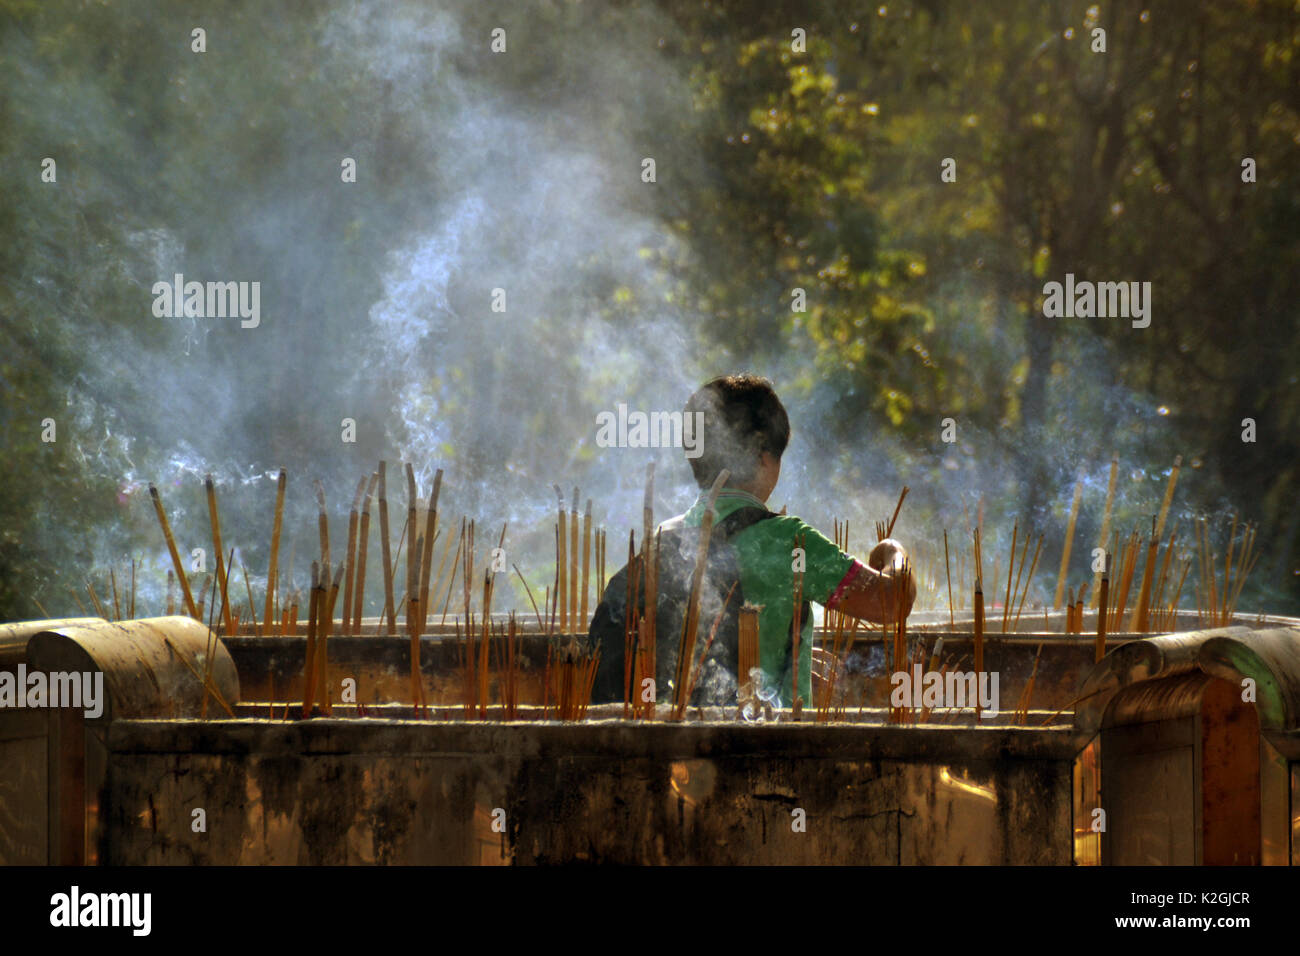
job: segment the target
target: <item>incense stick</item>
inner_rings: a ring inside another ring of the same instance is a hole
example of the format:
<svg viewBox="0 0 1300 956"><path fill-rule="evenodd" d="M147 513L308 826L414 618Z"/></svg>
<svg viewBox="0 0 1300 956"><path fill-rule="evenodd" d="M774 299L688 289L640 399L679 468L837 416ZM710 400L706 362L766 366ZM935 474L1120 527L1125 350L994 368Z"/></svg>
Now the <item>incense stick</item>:
<svg viewBox="0 0 1300 956"><path fill-rule="evenodd" d="M420 564L421 574L419 589L420 609L419 629L422 634L426 629L429 615L426 596L430 585L434 542L437 534L438 504L443 476L443 471L440 467L435 473L432 490L429 498L423 553Z"/></svg>
<svg viewBox="0 0 1300 956"><path fill-rule="evenodd" d="M557 508L557 525L556 554L557 568L556 601L559 611L559 625L562 633L569 633L568 619L567 554L567 524L562 491L558 485L554 485L558 503Z"/></svg>
<svg viewBox="0 0 1300 956"><path fill-rule="evenodd" d="M1181 466L1182 456L1178 455L1175 459L1167 485L1160 509L1154 534L1154 538L1157 542L1162 536Z"/></svg>
<svg viewBox="0 0 1300 956"><path fill-rule="evenodd" d="M207 687L212 682L213 664L218 637L210 624L213 618L209 617L208 640L207 638L203 681L205 690L201 705L201 717L206 720L207 700ZM225 597L228 593L228 579L233 560L234 549L232 548L228 559L222 564L220 560L222 556L218 555L220 567L225 566L225 578L219 583L222 596L222 614L228 614ZM214 588L213 602L215 607L216 593ZM233 633L233 628L226 633Z"/></svg>
<svg viewBox="0 0 1300 956"><path fill-rule="evenodd" d="M87 578L87 588L93 604L96 609L98 615L106 620L109 619L93 588L93 583Z"/></svg>
<svg viewBox="0 0 1300 956"><path fill-rule="evenodd" d="M1059 609L1062 605L1063 591L1067 574L1069 561L1083 487L1082 480L1077 480L1075 486L1074 493L1070 510L1064 547L1055 595L1052 606Z"/></svg>
<svg viewBox="0 0 1300 956"><path fill-rule="evenodd" d="M642 514L643 524L643 550L641 580L644 593L642 630L645 638L639 643L638 658L641 665L641 672L638 682L647 678L657 681L657 646L658 556L659 535L654 531L653 509L655 464L652 460L647 466ZM653 716L655 706L652 702L648 709Z"/></svg>
<svg viewBox="0 0 1300 956"><path fill-rule="evenodd" d="M343 601L341 624L341 631L345 635L350 632L352 624L352 608L355 573L356 549L359 521L359 510L369 476L363 475L358 481L349 513L348 534L344 558Z"/></svg>
<svg viewBox="0 0 1300 956"><path fill-rule="evenodd" d="M320 632L317 649L318 661L316 666L319 684L318 693L323 713L327 716L332 715L332 704L331 685L329 679L329 639L332 635L334 611L344 571L341 564L336 570L325 596L325 608L322 622L318 610L318 628Z"/></svg>
<svg viewBox="0 0 1300 956"><path fill-rule="evenodd" d="M623 681L624 703L624 719L628 718L629 706L634 717L639 712L640 708L632 687L633 675L639 676L639 671L635 665L640 642L634 639L637 617L635 600L640 567L636 559L635 540L635 531L630 529L629 533L624 622L624 677Z"/></svg>
<svg viewBox="0 0 1300 956"><path fill-rule="evenodd" d="M246 567L241 557L241 568L245 582L250 615L250 627L252 635L259 636L259 631L258 622L256 617L251 589Z"/></svg>
<svg viewBox="0 0 1300 956"><path fill-rule="evenodd" d="M110 585L113 602L115 620L120 621L122 618L118 592L115 574L115 570L110 564ZM1225 592L1226 590L1226 577L1225 579Z"/></svg>
<svg viewBox="0 0 1300 956"><path fill-rule="evenodd" d="M716 637L719 627L739 583L738 579L731 586L711 626L708 638L698 660L693 667L686 693L686 699L689 701L693 695L698 679Z"/></svg>
<svg viewBox="0 0 1300 956"><path fill-rule="evenodd" d="M679 644L674 689L674 719L680 720L688 703L684 695L684 682L687 676L686 662L692 660L698 627L699 607L708 552L714 521L714 508L718 495L730 476L730 472L724 468L717 477L709 493L705 509L702 516L695 564L681 640Z"/></svg>
<svg viewBox="0 0 1300 956"><path fill-rule="evenodd" d="M590 625L590 618L588 614L588 599L591 550L592 499L587 498L583 522L582 539L582 563L580 624L584 630L589 629Z"/></svg>
<svg viewBox="0 0 1300 956"><path fill-rule="evenodd" d="M214 483L210 474L205 477L205 485L214 546L217 561L216 574L221 587L222 610L224 617L226 635L233 634L234 628L228 596L226 589L229 575L228 569L224 570L224 555Z"/></svg>
<svg viewBox="0 0 1300 956"><path fill-rule="evenodd" d="M361 634L365 593L365 583L369 536L371 499L378 481L378 472L372 472L369 478L364 498L360 521L356 576L354 588L354 615L351 627L351 634L357 635Z"/></svg>
<svg viewBox="0 0 1300 956"><path fill-rule="evenodd" d="M286 470L282 467L278 473L276 499L273 515L273 524L263 618L266 634L270 634L272 630L271 622L276 619L273 615L273 608L278 580L278 555L282 526L287 477Z"/></svg>
<svg viewBox="0 0 1300 956"><path fill-rule="evenodd" d="M578 503L579 489L575 486L570 503L569 530L570 534L568 550L569 571L569 591L570 633L576 633L582 624L578 619L579 609L578 590L579 580L578 563L579 541L579 522Z"/></svg>
<svg viewBox="0 0 1300 956"><path fill-rule="evenodd" d="M792 682L791 705L793 718L798 721L802 706L800 679L800 644L802 627L803 575L802 563L792 572L792 612L791 629L792 655ZM804 535L796 535L794 541L795 549L800 555L804 555Z"/></svg>
<svg viewBox="0 0 1300 956"><path fill-rule="evenodd" d="M1103 556L1103 567L1099 595L1099 603L1100 609L1098 613L1097 632L1095 648L1095 662L1100 662L1105 655L1107 624L1107 610L1109 593L1111 553L1107 551Z"/></svg>
<svg viewBox="0 0 1300 956"><path fill-rule="evenodd" d="M321 568L323 576L328 580L332 566L330 553L328 527L328 516L323 484L318 478L314 482L314 486L318 502L318 525L321 553ZM318 613L322 613L324 609L318 609Z"/></svg>
<svg viewBox="0 0 1300 956"><path fill-rule="evenodd" d="M408 496L407 534L408 538L407 551L406 606L408 631L414 629L418 638L418 600L419 564L421 557L421 549L417 513L419 495L412 464L406 461L405 468ZM417 615L413 620L412 614Z"/></svg>
<svg viewBox="0 0 1300 956"><path fill-rule="evenodd" d="M974 663L977 679L982 681L984 642L984 600L982 584L981 528L977 525L974 534L975 583L973 596L974 608ZM980 707L977 695L976 720L980 719Z"/></svg>
<svg viewBox="0 0 1300 956"><path fill-rule="evenodd" d="M1158 555L1159 541L1156 518L1152 518L1152 535L1148 543L1145 564L1137 601L1130 624L1130 630L1137 632L1146 632L1148 628L1148 603L1150 599L1155 563Z"/></svg>
<svg viewBox="0 0 1300 956"><path fill-rule="evenodd" d="M1012 574L1015 563L1015 552L1018 530L1018 520L1013 523L1013 534L1008 567L1006 592L1004 600L1004 606L1002 630L1005 634L1009 623L1012 592Z"/></svg>
<svg viewBox="0 0 1300 956"><path fill-rule="evenodd" d="M752 671L759 668L759 608L751 604L744 604L738 613L738 683L742 686L753 680Z"/></svg>
<svg viewBox="0 0 1300 956"><path fill-rule="evenodd" d="M466 519L462 517L460 533L456 552L453 558L451 572L441 614L440 626L445 626L445 620L451 594L453 589L460 564L461 552L465 543L466 529Z"/></svg>
<svg viewBox="0 0 1300 956"><path fill-rule="evenodd" d="M953 605L951 575L948 539L946 529L944 529L945 567L950 615L950 627L955 628L955 619Z"/></svg>
<svg viewBox="0 0 1300 956"><path fill-rule="evenodd" d="M886 528L885 538L892 536L892 531L904 501L910 489L904 484L897 504Z"/></svg>
<svg viewBox="0 0 1300 956"><path fill-rule="evenodd" d="M545 631L545 626L541 614L536 604L532 591L524 577L519 569L517 564L512 563L512 567L519 578L536 615L538 623L539 632Z"/></svg>
<svg viewBox="0 0 1300 956"><path fill-rule="evenodd" d="M1112 508L1118 473L1118 455L1113 453L1111 461L1104 515L1096 548L1105 550L1111 522ZM1094 574L1090 586L1088 604L1094 604L1093 600L1097 595L1100 579L1100 574Z"/></svg>
<svg viewBox="0 0 1300 956"><path fill-rule="evenodd" d="M324 591L320 581L320 565L318 561L312 561L312 582L309 597L309 613L304 665L304 692L302 716L305 719L310 717L316 689L315 659L317 639L319 607Z"/></svg>
<svg viewBox="0 0 1300 956"><path fill-rule="evenodd" d="M386 493L386 461L380 459L378 471L378 497L385 597L384 616L391 623L395 618L395 611L392 556L388 509Z"/></svg>

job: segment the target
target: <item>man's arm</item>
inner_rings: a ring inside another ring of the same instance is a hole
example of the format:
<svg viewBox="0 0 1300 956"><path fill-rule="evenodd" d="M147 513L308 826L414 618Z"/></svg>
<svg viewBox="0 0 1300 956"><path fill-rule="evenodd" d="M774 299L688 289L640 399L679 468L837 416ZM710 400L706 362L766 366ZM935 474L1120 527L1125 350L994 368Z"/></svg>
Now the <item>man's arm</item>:
<svg viewBox="0 0 1300 956"><path fill-rule="evenodd" d="M898 619L899 601L903 603L905 616L910 614L916 595L916 581L909 565L906 576L902 572L908 557L900 543L892 539L887 539L874 546L866 566L859 566L858 572L848 583L830 606L834 610L878 624L892 623Z"/></svg>

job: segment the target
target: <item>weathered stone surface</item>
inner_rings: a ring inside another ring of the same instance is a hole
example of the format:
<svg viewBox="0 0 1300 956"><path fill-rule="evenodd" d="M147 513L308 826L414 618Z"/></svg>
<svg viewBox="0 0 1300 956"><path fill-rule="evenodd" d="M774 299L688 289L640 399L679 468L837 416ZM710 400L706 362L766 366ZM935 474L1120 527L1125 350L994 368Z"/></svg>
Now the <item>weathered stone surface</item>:
<svg viewBox="0 0 1300 956"><path fill-rule="evenodd" d="M1082 740L1069 731L998 728L911 728L839 725L629 724L613 721L563 725L361 720L245 721L116 721L111 731L104 860L115 864L230 863L340 864L349 863L665 863L669 864L954 863L1068 864L1072 858L1070 768ZM207 833L192 832L192 810L206 810ZM493 813L504 810L505 832L493 832ZM806 831L794 830L795 810L805 811Z"/></svg>

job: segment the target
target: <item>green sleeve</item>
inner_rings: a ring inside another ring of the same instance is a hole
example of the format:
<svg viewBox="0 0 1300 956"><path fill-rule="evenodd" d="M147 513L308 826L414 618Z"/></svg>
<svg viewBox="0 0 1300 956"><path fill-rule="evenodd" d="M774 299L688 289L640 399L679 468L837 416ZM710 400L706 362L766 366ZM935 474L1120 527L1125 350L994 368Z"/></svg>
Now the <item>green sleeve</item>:
<svg viewBox="0 0 1300 956"><path fill-rule="evenodd" d="M815 529L798 519L794 519L793 535L802 535L806 561L806 567L803 582L804 595L807 599L823 605L828 602L855 563L855 559L837 548L834 543Z"/></svg>

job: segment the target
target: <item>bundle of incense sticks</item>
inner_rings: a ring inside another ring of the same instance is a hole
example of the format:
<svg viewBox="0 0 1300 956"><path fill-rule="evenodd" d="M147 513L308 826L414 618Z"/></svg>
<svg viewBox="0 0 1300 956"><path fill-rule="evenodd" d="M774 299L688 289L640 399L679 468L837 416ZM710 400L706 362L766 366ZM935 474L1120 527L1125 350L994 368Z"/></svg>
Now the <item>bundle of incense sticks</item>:
<svg viewBox="0 0 1300 956"><path fill-rule="evenodd" d="M435 545L437 537L442 537L444 541L441 556L438 562L437 571L430 576L428 588L422 599L427 610L425 617L425 630L428 626L428 621L438 604L437 595L443 592L444 572L447 568L448 558L452 556L453 535L444 533L440 525L435 531ZM458 553L452 560L451 573L453 581L456 573L456 565L459 560Z"/></svg>
<svg viewBox="0 0 1300 956"><path fill-rule="evenodd" d="M1086 601L1085 592L1088 586L1088 581L1082 582L1077 590L1071 588L1067 588L1067 614L1065 624L1065 633L1082 633Z"/></svg>
<svg viewBox="0 0 1300 956"><path fill-rule="evenodd" d="M1002 624L1002 632L1006 634L1010 621L1010 613L1012 605L1012 578L1015 565L1015 557L1018 529L1018 520L1013 523L1013 533L1008 565L1006 594L1004 600ZM1025 543L1027 548L1028 536L1026 536ZM1022 570L1023 568L1023 555L1022 557Z"/></svg>
<svg viewBox="0 0 1300 956"><path fill-rule="evenodd" d="M578 721L584 719L590 702L592 688L599 663L600 651L598 647L588 651L574 641L553 652L552 647L548 643L548 659L545 677L544 718L549 716L549 699L555 699L554 718L564 721Z"/></svg>
<svg viewBox="0 0 1300 956"><path fill-rule="evenodd" d="M833 719L837 690L846 665L845 658L848 650L851 646L861 621L846 615L837 615L834 628L831 632L830 647L829 670L819 691L815 691L817 713L816 718L820 723Z"/></svg>
<svg viewBox="0 0 1300 956"><path fill-rule="evenodd" d="M1147 543L1145 564L1138 595L1137 603L1129 619L1128 631L1145 632L1148 628L1149 603L1160 540L1157 529L1157 519L1152 517L1152 534Z"/></svg>
<svg viewBox="0 0 1300 956"><path fill-rule="evenodd" d="M943 638L939 636L931 652L925 671L933 673L938 673L942 681L944 674L940 665L944 642ZM922 705L918 718L919 723L925 723L931 713L931 708Z"/></svg>
<svg viewBox="0 0 1300 956"><path fill-rule="evenodd" d="M1198 622L1208 621L1212 626L1225 626L1233 621L1239 597L1247 579L1258 560L1260 554L1254 550L1257 527L1249 523L1243 525L1239 552L1237 548L1238 516L1234 513L1228 539L1228 547L1225 559L1222 586L1219 585L1216 557L1212 552L1208 524L1203 517L1199 522L1199 577L1197 593L1198 605ZM1237 560L1234 566L1234 552Z"/></svg>
<svg viewBox="0 0 1300 956"><path fill-rule="evenodd" d="M203 682L205 690L201 705L201 719L206 719L207 713L207 688L211 679L211 663L215 656L215 648L218 638L213 626L213 612L216 608L216 591L214 587L213 603L209 611L207 636L205 643Z"/></svg>
<svg viewBox="0 0 1300 956"><path fill-rule="evenodd" d="M499 686L501 690L503 715L505 720L516 720L518 715L520 652L520 641L515 614L511 610L500 641L498 661L502 663L502 669L499 679Z"/></svg>
<svg viewBox="0 0 1300 956"><path fill-rule="evenodd" d="M1163 601L1163 587L1162 587L1158 612L1153 627L1157 630L1173 630L1177 625L1178 607L1183 586L1192 565L1191 557L1180 558L1182 567L1177 586L1171 599L1166 605Z"/></svg>
<svg viewBox="0 0 1300 956"><path fill-rule="evenodd" d="M333 609L331 601L337 597L342 571L340 567L332 582L324 575L324 568L313 561L306 652L304 666L304 683L303 718L309 717L315 704L319 702L322 711L328 715L331 711L330 685L328 675L328 638L330 634L329 624Z"/></svg>
<svg viewBox="0 0 1300 956"><path fill-rule="evenodd" d="M1039 643L1031 672L1017 704L1013 719L1013 725L1022 726L1026 723L1029 711L1031 707L1033 691L1042 650L1043 644Z"/></svg>
<svg viewBox="0 0 1300 956"><path fill-rule="evenodd" d="M1018 631L1018 624L1029 589L1032 582L1045 536L1040 534L1035 549L1035 553L1030 564L1028 575L1025 579L1024 588L1020 590L1016 613L1012 626L1012 632ZM1019 588L1019 575L1017 575L1017 588ZM1022 554L1022 567L1023 563L1023 552ZM1013 591L1013 601L1015 596Z"/></svg>
<svg viewBox="0 0 1300 956"><path fill-rule="evenodd" d="M458 618L453 618L453 624L461 674L462 717L466 720L473 720L479 711L477 698L479 685L476 673L479 655L475 646L475 632L473 619L467 618L464 623L465 627L462 641L462 621Z"/></svg>
<svg viewBox="0 0 1300 956"><path fill-rule="evenodd" d="M760 668L759 643L759 607L751 604L744 604L738 612L738 683L742 686L752 680L751 671Z"/></svg>
<svg viewBox="0 0 1300 956"><path fill-rule="evenodd" d="M731 586L710 628L709 635L700 655L691 670L684 697L688 703L692 697L699 677L717 634L719 627L739 583L737 580ZM684 712L684 707L682 713L675 718L681 720Z"/></svg>
<svg viewBox="0 0 1300 956"><path fill-rule="evenodd" d="M731 473L724 468L717 477L710 490L700 527L696 558L682 634L678 649L673 690L673 718L680 720L690 699L686 695L686 685L689 678L689 664L693 661L698 629L700 602L715 514L714 509L718 495Z"/></svg>
<svg viewBox="0 0 1300 956"><path fill-rule="evenodd" d="M1135 529L1123 546L1118 565L1118 578L1112 580L1111 608L1107 627L1110 632L1118 632L1123 622L1141 544L1140 533ZM1118 539L1116 538L1114 550L1118 550Z"/></svg>

